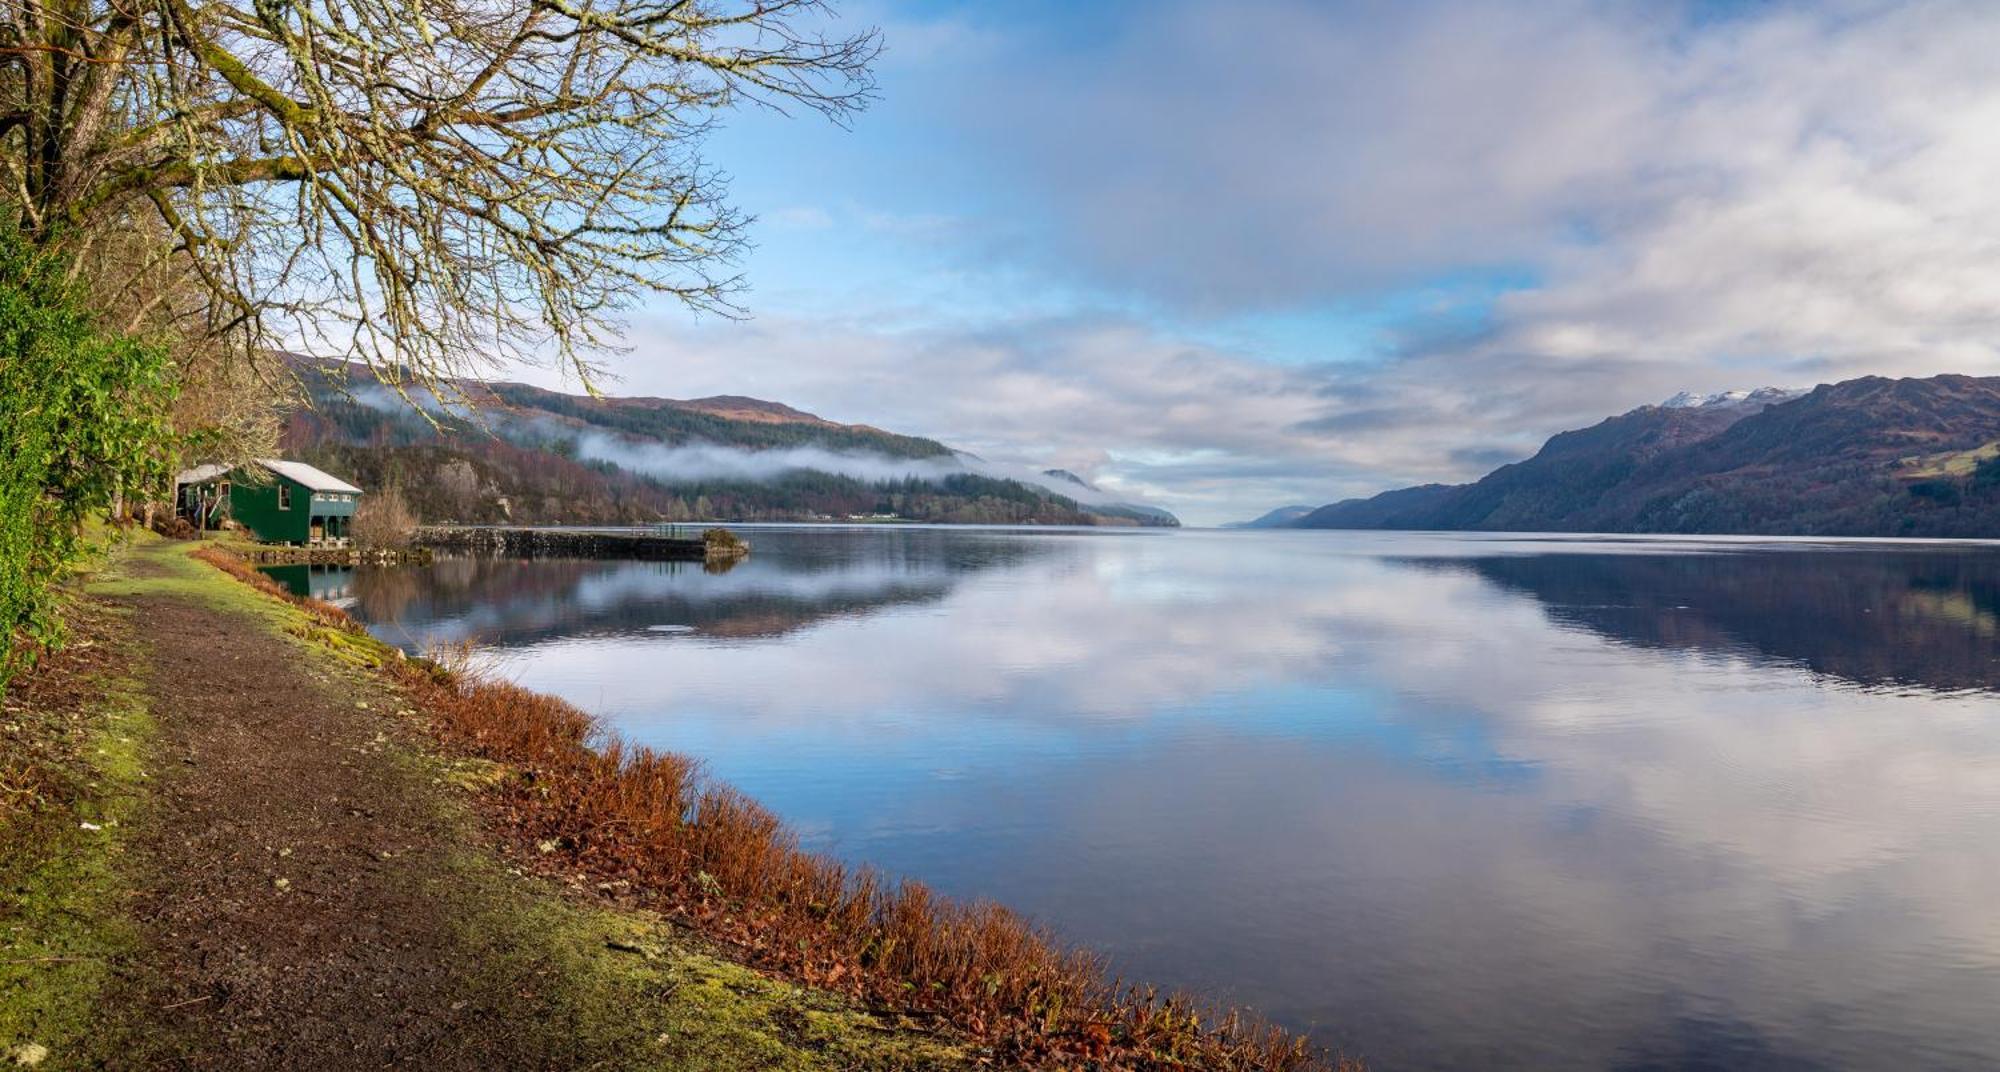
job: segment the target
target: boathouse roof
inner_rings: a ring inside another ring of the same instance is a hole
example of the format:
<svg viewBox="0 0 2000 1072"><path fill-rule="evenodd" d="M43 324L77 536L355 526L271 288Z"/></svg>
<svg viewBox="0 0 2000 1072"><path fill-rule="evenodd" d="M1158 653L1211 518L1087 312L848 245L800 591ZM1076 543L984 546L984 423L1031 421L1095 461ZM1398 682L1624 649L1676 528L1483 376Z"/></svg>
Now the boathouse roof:
<svg viewBox="0 0 2000 1072"><path fill-rule="evenodd" d="M358 494L362 494L362 489L339 479L309 464L279 459L255 459L256 464L280 476L284 477L313 491ZM231 467L212 463L182 472L176 479L176 484L197 484L216 480L231 471Z"/></svg>

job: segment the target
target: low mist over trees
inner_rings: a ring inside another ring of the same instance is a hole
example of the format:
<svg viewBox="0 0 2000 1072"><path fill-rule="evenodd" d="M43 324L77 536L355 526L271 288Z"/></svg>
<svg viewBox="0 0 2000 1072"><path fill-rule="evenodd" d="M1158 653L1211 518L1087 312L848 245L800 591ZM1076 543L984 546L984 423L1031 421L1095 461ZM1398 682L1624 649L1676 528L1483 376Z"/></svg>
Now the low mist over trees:
<svg viewBox="0 0 2000 1072"><path fill-rule="evenodd" d="M454 412L418 413L353 375L347 395L311 366L301 376L315 404L292 414L282 437L287 453L372 488L399 484L424 522L619 523L713 520L764 521L879 515L945 523L1176 524L1166 512L1086 503L1042 485L971 472L949 447L934 440L838 423L760 400L737 398L693 400L572 396L512 383L477 387L503 401L470 417ZM670 453L677 446L711 447L730 464Z"/></svg>

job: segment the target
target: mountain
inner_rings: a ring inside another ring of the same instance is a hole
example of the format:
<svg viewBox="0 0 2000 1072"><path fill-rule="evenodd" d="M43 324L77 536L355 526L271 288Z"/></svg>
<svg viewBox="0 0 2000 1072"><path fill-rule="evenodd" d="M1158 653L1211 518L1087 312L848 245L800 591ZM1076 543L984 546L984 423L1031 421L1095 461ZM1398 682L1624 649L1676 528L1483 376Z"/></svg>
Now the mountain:
<svg viewBox="0 0 2000 1072"><path fill-rule="evenodd" d="M1111 499L1104 491L1069 470L1057 468L1042 471L1043 476L1052 478L1058 491L1067 491L1067 485L1082 489L1089 494L1080 501L1084 509L1104 517L1129 521L1142 526L1165 527L1179 527L1180 520L1169 511L1151 505Z"/></svg>
<svg viewBox="0 0 2000 1072"><path fill-rule="evenodd" d="M296 360L294 364L312 404L291 414L282 442L288 456L346 476L369 488L397 485L424 520L435 523L624 524L664 521L897 519L935 522L1112 525L1179 525L1171 513L1133 504L1091 503L1032 477L1022 480L934 440L834 421L775 402L739 396L692 399L581 396L512 383L453 383L448 390L472 405L444 404L428 393L412 394L421 411L360 367Z"/></svg>
<svg viewBox="0 0 2000 1072"><path fill-rule="evenodd" d="M1274 509L1252 520L1225 524L1221 527L1235 529L1254 529L1286 527L1314 511L1314 507L1301 505L1289 505Z"/></svg>
<svg viewBox="0 0 2000 1072"><path fill-rule="evenodd" d="M1660 404L1660 408L1709 408L1751 406L1757 407L1790 400L1804 395L1803 391L1772 387L1766 387L1753 390L1737 390L1705 394L1688 391L1679 392Z"/></svg>
<svg viewBox="0 0 2000 1072"><path fill-rule="evenodd" d="M1768 390L1704 396L1684 395L1552 437L1533 458L1499 468L1471 485L1422 485L1324 506L1293 523L1300 527L1523 531L1569 531L1955 537L2000 536L2000 379L1945 375L1924 379L1859 378L1799 393Z"/></svg>

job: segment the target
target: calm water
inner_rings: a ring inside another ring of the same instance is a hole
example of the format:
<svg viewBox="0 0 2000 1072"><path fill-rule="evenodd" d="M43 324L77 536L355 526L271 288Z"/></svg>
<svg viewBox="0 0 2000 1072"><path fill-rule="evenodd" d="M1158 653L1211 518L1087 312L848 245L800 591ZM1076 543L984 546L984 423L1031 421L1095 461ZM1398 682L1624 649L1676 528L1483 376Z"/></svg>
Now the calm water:
<svg viewBox="0 0 2000 1072"><path fill-rule="evenodd" d="M871 528L753 530L754 557L726 574L658 564L452 560L426 570L299 575L400 644L476 638L525 684L569 697L647 743L692 753L788 817L816 847L1020 908L1112 956L1120 971L1245 1002L1389 1069L1415 1067L1661 1068L1996 1067L2000 1049L2000 550L1979 547L1312 533L1032 532Z"/></svg>

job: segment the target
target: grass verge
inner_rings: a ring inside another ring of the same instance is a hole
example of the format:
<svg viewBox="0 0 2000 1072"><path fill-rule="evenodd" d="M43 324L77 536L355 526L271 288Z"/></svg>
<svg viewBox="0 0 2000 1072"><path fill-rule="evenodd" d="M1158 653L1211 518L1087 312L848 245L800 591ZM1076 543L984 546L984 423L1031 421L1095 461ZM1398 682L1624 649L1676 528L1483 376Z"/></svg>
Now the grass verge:
<svg viewBox="0 0 2000 1072"><path fill-rule="evenodd" d="M128 835L144 796L144 749L153 727L143 690L129 672L137 642L128 619L106 608L74 603L69 610L71 641L11 684L0 721L0 941L0 1059L31 1067L59 1054L63 1065L88 1063L81 1057L105 1052L99 1011L117 965L135 950L139 931L121 912L128 890L123 867Z"/></svg>

